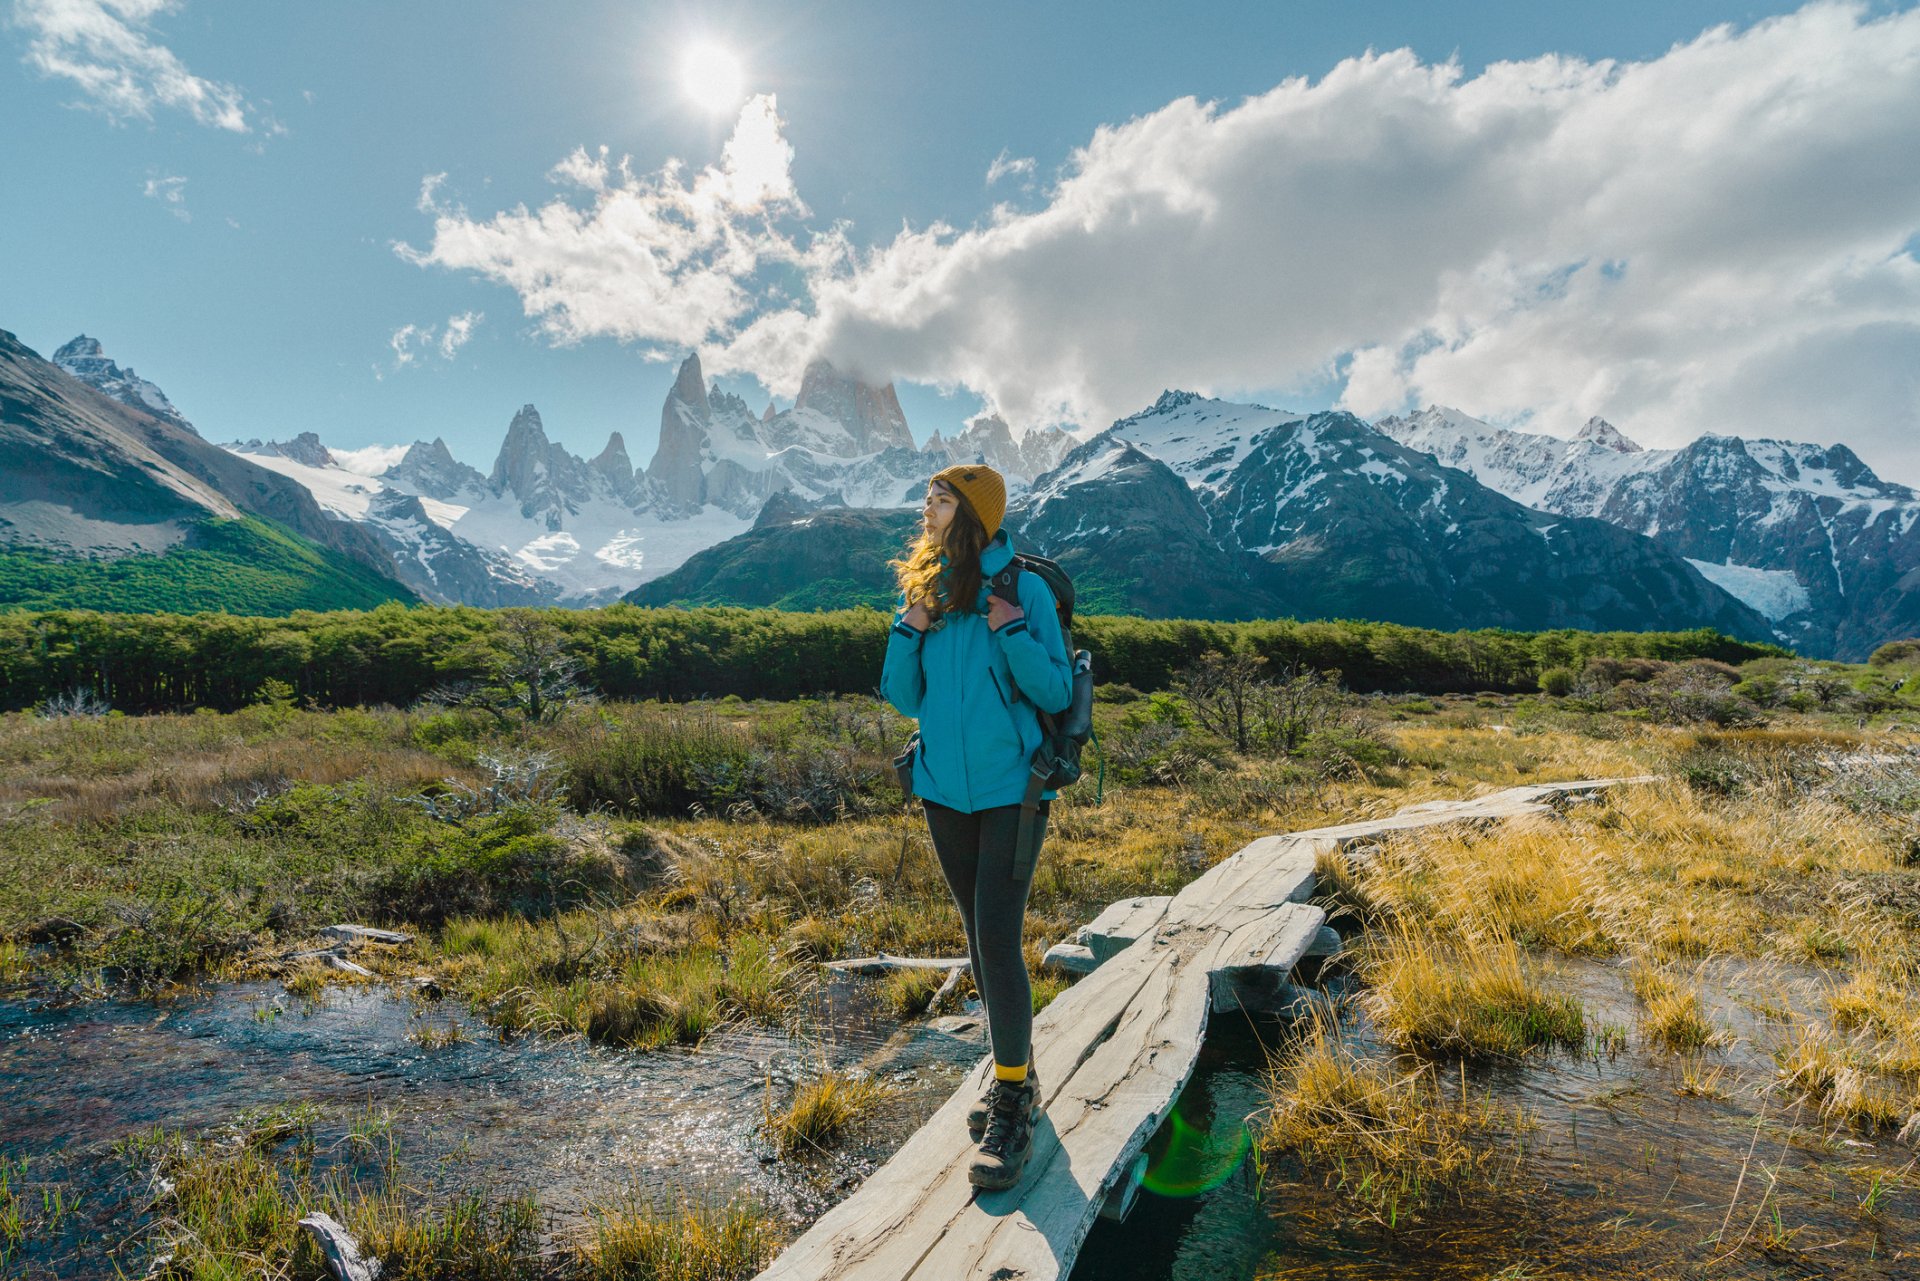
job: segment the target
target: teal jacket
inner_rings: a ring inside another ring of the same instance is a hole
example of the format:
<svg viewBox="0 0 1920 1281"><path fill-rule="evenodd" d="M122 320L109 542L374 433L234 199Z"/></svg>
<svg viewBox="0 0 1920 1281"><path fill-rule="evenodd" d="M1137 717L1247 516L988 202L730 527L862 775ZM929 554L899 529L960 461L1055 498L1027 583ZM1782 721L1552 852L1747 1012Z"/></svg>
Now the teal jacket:
<svg viewBox="0 0 1920 1281"><path fill-rule="evenodd" d="M982 586L977 613L949 613L942 624L923 632L903 622L904 608L896 613L883 665L881 692L901 714L919 719L921 745L913 763L913 791L924 800L967 812L1023 802L1031 760L1043 737L1035 705L1055 713L1067 709L1072 693L1071 667L1051 590L1036 573L1019 573L1015 589L1024 616L995 631L987 623L988 579L1006 567L1015 553L1004 529L981 553Z"/></svg>

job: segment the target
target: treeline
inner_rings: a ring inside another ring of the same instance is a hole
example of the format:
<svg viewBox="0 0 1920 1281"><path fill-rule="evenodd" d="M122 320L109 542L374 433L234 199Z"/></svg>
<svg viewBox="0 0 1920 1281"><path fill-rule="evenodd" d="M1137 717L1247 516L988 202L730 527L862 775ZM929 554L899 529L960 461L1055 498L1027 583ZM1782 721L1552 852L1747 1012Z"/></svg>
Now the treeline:
<svg viewBox="0 0 1920 1281"><path fill-rule="evenodd" d="M876 689L889 616L868 608L803 614L745 608L655 609L620 604L597 610L508 611L388 604L366 611L300 612L282 618L210 614L115 614L73 610L0 614L0 710L18 710L82 688L129 712L241 707L256 700L268 680L285 683L300 698L321 706L408 704L445 683L484 676L504 659L503 617L535 617L551 627L588 684L608 698L681 700L711 696L779 699ZM1283 620L1237 623L1107 616L1077 619L1075 642L1095 653L1099 680L1155 691L1206 651L1245 648L1276 665L1335 671L1355 691L1516 691L1533 689L1545 668L1579 666L1589 654L1674 660L1703 657L1734 663L1787 651L1731 639L1707 629L1665 633L1434 631L1376 622Z"/></svg>

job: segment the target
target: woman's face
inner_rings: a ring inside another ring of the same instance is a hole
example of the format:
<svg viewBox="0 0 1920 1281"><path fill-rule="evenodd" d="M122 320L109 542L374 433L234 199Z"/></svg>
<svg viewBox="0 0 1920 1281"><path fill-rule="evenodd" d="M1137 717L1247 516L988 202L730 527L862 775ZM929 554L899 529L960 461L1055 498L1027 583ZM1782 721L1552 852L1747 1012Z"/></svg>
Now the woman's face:
<svg viewBox="0 0 1920 1281"><path fill-rule="evenodd" d="M923 513L924 528L929 533L943 536L951 523L957 508L958 499L947 486L938 482L930 482L925 499Z"/></svg>

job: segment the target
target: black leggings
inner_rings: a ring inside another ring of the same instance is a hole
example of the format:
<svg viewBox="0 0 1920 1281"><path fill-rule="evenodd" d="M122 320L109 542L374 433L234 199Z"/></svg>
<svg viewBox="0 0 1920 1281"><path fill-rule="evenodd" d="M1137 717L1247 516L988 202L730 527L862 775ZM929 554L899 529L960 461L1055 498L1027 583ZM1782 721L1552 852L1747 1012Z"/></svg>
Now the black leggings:
<svg viewBox="0 0 1920 1281"><path fill-rule="evenodd" d="M929 830L944 876L961 913L966 932L974 979L986 1008L995 1063L1008 1067L1023 1066L1029 1061L1033 1015L1031 989L1022 944L1024 913L1032 875L1016 879L1011 872L1021 807L1013 804L966 813L922 799ZM1050 802L1042 801L1040 819L1042 840Z"/></svg>

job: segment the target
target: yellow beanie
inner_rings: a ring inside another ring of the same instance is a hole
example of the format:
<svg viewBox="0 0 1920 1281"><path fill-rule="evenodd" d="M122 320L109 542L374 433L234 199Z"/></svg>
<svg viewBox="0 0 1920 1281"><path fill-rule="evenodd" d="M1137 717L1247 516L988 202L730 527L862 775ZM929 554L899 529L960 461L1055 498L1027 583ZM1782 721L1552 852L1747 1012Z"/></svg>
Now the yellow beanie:
<svg viewBox="0 0 1920 1281"><path fill-rule="evenodd" d="M1005 513L1006 499L1004 478L995 470L983 464L954 465L937 473L931 478L949 486L964 498L983 525L990 541L998 531Z"/></svg>

